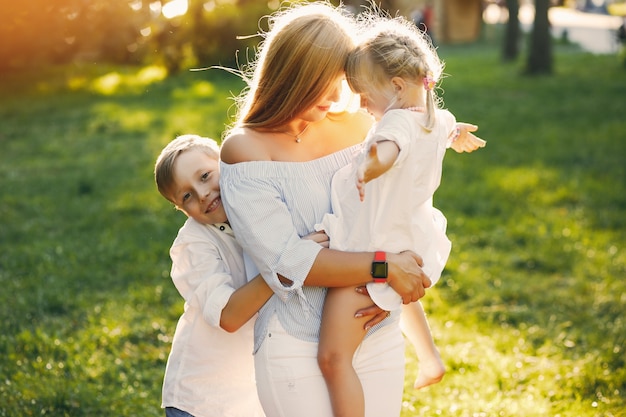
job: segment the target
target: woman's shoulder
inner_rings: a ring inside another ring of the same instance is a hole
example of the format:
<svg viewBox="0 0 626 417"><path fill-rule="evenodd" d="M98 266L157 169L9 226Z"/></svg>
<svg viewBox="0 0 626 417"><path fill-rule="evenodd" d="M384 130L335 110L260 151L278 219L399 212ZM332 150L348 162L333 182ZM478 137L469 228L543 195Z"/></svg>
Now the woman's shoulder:
<svg viewBox="0 0 626 417"><path fill-rule="evenodd" d="M337 113L329 113L327 117L329 121L338 123L345 126L356 129L359 131L365 130L366 131L371 127L374 122L373 117L364 110L360 109L354 112L350 111L345 111Z"/></svg>
<svg viewBox="0 0 626 417"><path fill-rule="evenodd" d="M368 132L374 123L373 117L363 110L359 110L355 112L346 112L328 114L327 119L330 125L330 133L336 142L345 142L340 147L350 146L360 142L365 138Z"/></svg>
<svg viewBox="0 0 626 417"><path fill-rule="evenodd" d="M233 164L242 162L271 160L268 150L264 143L260 138L258 133L251 129L245 128L233 130L224 140L221 146L220 159L227 164Z"/></svg>

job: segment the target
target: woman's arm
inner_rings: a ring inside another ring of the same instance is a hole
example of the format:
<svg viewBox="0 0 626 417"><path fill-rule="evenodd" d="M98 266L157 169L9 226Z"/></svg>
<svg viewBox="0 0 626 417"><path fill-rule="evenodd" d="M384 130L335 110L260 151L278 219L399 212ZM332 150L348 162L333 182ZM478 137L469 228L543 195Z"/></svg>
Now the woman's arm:
<svg viewBox="0 0 626 417"><path fill-rule="evenodd" d="M334 287L356 286L373 280L371 276L371 265L375 254L371 252L344 252L328 249L323 249L319 253L305 281L305 285L311 286ZM387 253L388 271L387 283L402 297L404 305L416 301L425 295L425 289L431 285L430 279L425 275L421 268L423 263L421 257L410 251L406 251L398 254Z"/></svg>
<svg viewBox="0 0 626 417"><path fill-rule="evenodd" d="M295 230L289 208L282 202L283 196L273 184L273 179L241 179L251 166L238 164L230 165L221 163L221 184L224 206L238 239L274 292L282 298L287 298L290 292L304 285L327 287L354 286L373 281L370 273L374 252L345 252L324 248L316 243L301 239ZM431 284L420 267L421 259L411 251L398 254L388 253L388 284L400 294L405 303L416 301L424 295L424 290ZM284 281L279 279L279 274L291 279L294 283L285 285Z"/></svg>
<svg viewBox="0 0 626 417"><path fill-rule="evenodd" d="M292 169L290 165L279 165L264 162L269 159L257 148L267 141L256 140L258 133L230 135L222 144L221 185L224 206L238 239L265 279L278 296L286 299L290 293L303 285L327 287L354 286L373 281L370 273L374 252L342 252L321 247L311 242L302 241L298 235L302 233L303 224L310 222L312 217L321 218L314 211L329 210L326 206L326 195L321 195L330 183L311 181L304 176L294 177L293 182L286 182L285 170ZM402 297L405 303L415 301L424 295L424 289L431 284L420 268L421 259L413 253L408 252L400 254L388 254L389 269L388 282ZM297 182L301 184L299 189L304 190L311 186L310 195L299 195ZM293 281L290 286L278 278L279 273ZM328 129L326 136L340 136ZM316 197L316 193L320 194L321 202Z"/></svg>

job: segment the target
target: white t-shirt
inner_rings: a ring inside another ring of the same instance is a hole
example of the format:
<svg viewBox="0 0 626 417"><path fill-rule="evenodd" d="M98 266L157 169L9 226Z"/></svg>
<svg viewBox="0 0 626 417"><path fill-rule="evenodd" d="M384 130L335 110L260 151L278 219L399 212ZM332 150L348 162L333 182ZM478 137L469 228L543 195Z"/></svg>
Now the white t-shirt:
<svg viewBox="0 0 626 417"><path fill-rule="evenodd" d="M178 322L166 368L163 389L162 407L175 407L198 417L264 417L256 390L253 359L253 318L235 333L228 333L219 326L221 313L233 292L247 282L241 248L234 238L232 231L227 224L203 225L189 218L179 231L169 253L173 263L171 273L172 279L178 291L185 300L184 311Z"/></svg>
<svg viewBox="0 0 626 417"><path fill-rule="evenodd" d="M412 250L424 259L424 271L434 285L439 278L450 253L451 245L445 233L446 219L440 211L433 207L433 196L441 181L443 160L450 135L457 123L454 117L448 110L436 110L436 124L430 133L424 129L426 114L404 109L388 110L369 133L361 154L350 164L339 170L333 178L331 189L332 213L325 215L322 223L316 226L316 230L325 230L329 236L331 248L346 251L369 251L384 250L390 253ZM374 140L380 141L381 137L396 143L400 150L397 160L387 172L366 184L364 201L360 202L356 185L356 170ZM389 310L390 303L380 304L370 287L382 287L374 285L368 287L373 300L383 308ZM393 303L397 309L400 305L399 296Z"/></svg>

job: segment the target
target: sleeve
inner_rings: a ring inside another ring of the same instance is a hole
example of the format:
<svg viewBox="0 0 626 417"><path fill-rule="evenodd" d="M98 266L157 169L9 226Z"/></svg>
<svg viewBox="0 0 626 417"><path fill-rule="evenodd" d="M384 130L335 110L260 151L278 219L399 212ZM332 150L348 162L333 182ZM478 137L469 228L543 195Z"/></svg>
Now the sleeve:
<svg viewBox="0 0 626 417"><path fill-rule="evenodd" d="M201 309L204 320L210 325L216 327L220 327L221 314L229 299L235 290L231 274L227 266L223 260L215 243L208 240L205 236L176 241L170 250L172 265L171 276L174 284L189 306Z"/></svg>
<svg viewBox="0 0 626 417"><path fill-rule="evenodd" d="M243 175L239 168L250 163L236 164L231 165L222 163L220 185L227 216L238 241L258 268L259 272L272 289L281 299L285 300L301 288L318 254L322 247L313 241L303 240L294 225L292 214L283 198L280 185L270 177L262 178L258 175ZM293 284L287 287L279 281L278 274L291 280Z"/></svg>
<svg viewBox="0 0 626 417"><path fill-rule="evenodd" d="M455 117L450 111L446 110L439 110L439 117L442 117L444 121L446 128L447 135L446 148L449 148L453 141L458 137L459 133L457 126L457 122Z"/></svg>
<svg viewBox="0 0 626 417"><path fill-rule="evenodd" d="M406 152L402 151L407 149L409 142L413 136L412 131L414 126L406 116L406 111L388 111L379 122L373 135L372 139L376 141L386 140L393 141L398 147L400 151L396 160L393 166L400 164L406 157Z"/></svg>

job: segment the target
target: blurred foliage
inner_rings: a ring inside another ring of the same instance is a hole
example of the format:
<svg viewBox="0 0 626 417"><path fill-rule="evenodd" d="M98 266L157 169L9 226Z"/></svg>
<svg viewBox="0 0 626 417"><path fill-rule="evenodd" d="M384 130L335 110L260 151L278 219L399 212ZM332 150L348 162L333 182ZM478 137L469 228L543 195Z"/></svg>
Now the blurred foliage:
<svg viewBox="0 0 626 417"><path fill-rule="evenodd" d="M169 73L175 73L182 69L196 66L225 65L233 67L237 62L237 51L243 51L252 50L259 40L258 36L254 36L260 29L263 19L259 17L270 13L274 10L265 2L252 0L226 1L218 1L190 0L188 12L184 15L171 19L160 19L154 23L155 29L153 39L156 46L157 56L157 61L165 65Z"/></svg>
<svg viewBox="0 0 626 417"><path fill-rule="evenodd" d="M24 2L0 0L5 22L0 27L0 36L11 41L0 43L0 73L40 65L68 63L74 61L96 63L135 64L146 62L163 63L170 71L175 72L182 67L200 62L235 63L234 51L248 47L247 43L236 39L239 34L256 34L259 17L272 12L269 3L250 0L189 0L187 13L168 19L161 12L164 2L144 0L31 0Z"/></svg>
<svg viewBox="0 0 626 417"><path fill-rule="evenodd" d="M145 52L145 41L140 32L141 28L149 24L151 17L145 0L145 7L141 7L141 1L113 0L32 0L21 2L2 0L3 23L0 27L0 38L12 40L0 42L0 71L19 69L41 65L67 63L73 60L96 61L106 61L116 63L137 63Z"/></svg>
<svg viewBox="0 0 626 417"><path fill-rule="evenodd" d="M235 50L247 55L258 42L257 32L267 28L267 21L264 17L276 10L282 3L277 0L260 1L256 0L188 0L186 13L169 18L163 17L162 8L170 1L134 0L30 0L23 2L0 0L0 9L3 15L3 23L0 27L0 38L12 40L0 42L0 73L44 65L76 62L126 64L163 64L171 74L192 66L224 65L233 66L239 60ZM383 9L394 10L394 1L389 0L379 3ZM343 2L357 7L368 2L358 0Z"/></svg>

